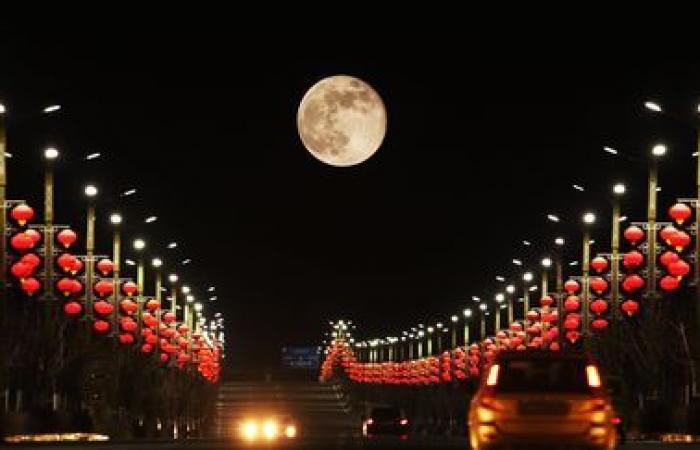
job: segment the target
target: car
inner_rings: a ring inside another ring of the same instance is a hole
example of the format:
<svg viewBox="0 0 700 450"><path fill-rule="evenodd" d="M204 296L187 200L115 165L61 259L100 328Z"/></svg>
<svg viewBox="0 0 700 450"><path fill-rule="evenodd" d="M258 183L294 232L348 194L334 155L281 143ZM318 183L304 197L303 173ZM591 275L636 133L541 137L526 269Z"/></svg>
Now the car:
<svg viewBox="0 0 700 450"><path fill-rule="evenodd" d="M468 415L469 441L474 450L527 447L532 448L540 447L550 449L613 449L616 441L615 416L610 396L604 386L597 364L585 354L561 354L549 351L502 351L497 354L492 364L486 368L483 378L471 401Z"/></svg>
<svg viewBox="0 0 700 450"><path fill-rule="evenodd" d="M238 426L240 438L249 442L266 441L275 441L279 439L293 439L298 437L299 429L298 425L294 419L289 415L285 414L263 414L256 417L246 417L244 420L240 421Z"/></svg>
<svg viewBox="0 0 700 450"><path fill-rule="evenodd" d="M371 437L379 435L395 435L403 437L407 437L410 432L410 426L408 418L404 415L400 409L392 406L381 406L372 408L369 415L363 420L362 427L363 436L367 437Z"/></svg>

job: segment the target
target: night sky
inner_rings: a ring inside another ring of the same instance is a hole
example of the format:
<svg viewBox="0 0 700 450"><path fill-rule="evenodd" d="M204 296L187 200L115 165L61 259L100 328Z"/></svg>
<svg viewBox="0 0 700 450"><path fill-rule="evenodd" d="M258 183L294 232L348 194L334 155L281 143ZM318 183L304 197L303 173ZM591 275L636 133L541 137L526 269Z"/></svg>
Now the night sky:
<svg viewBox="0 0 700 450"><path fill-rule="evenodd" d="M420 322L443 320L471 303L472 294L491 299L499 288L497 273L513 279L521 271L509 262L514 257L524 258L533 268L558 234L568 238L567 260L579 258L580 215L587 207L599 212L595 249L606 248L610 207L606 196L613 182L626 181L629 192L622 212L636 220L644 220L646 153L657 140L667 143L670 153L661 166L660 212L676 198L694 195L694 133L691 126L700 92L700 60L658 59L652 62L631 59L513 55L472 51L454 38L436 38L429 42L443 50L413 49L396 36L383 46L362 41L336 47L257 41L257 37L219 30L201 34L172 27L159 31L130 30L116 35L94 26L65 33L37 34L15 29L3 38L0 77L0 97L9 110L9 198L25 198L42 210L43 148L52 143L63 151L56 173L57 220L84 229L83 183L93 180L101 189L98 206L98 251L108 254L111 236L107 222L109 213L117 208L125 215L125 238L146 237L150 255L161 256L204 299L206 286L216 285L218 300L205 307L225 313L231 364L274 364L284 344L319 344L328 319L353 318L361 336L395 334ZM296 108L305 91L320 78L335 74L352 74L370 83L384 99L388 115L388 131L381 149L365 163L348 169L322 165L303 148L296 130ZM661 101L677 118L653 116L641 107L647 97ZM36 113L52 102L64 107L53 117ZM607 144L633 157L613 157L601 151ZM133 186L139 190L136 196L121 200L117 194ZM104 158L89 162L82 160L91 151L103 152ZM562 216L560 225L546 222L548 211ZM175 253L164 248L170 239L182 244ZM175 268L172 262L192 257L192 265ZM160 217L155 224L142 224L150 213ZM584 194L572 189L573 182L586 187ZM524 248L522 238L534 243Z"/></svg>

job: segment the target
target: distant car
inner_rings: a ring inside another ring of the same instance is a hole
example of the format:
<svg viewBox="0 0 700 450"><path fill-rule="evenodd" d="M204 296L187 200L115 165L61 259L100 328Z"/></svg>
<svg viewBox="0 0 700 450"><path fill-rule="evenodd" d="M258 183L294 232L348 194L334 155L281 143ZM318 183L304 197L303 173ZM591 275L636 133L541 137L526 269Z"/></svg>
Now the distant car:
<svg viewBox="0 0 700 450"><path fill-rule="evenodd" d="M551 352L499 352L494 362L486 371L479 388L471 401L468 419L470 444L474 450L508 448L516 444L520 446L539 446L549 449L589 448L594 449L613 449L616 442L615 417L611 400L604 386L597 366L594 362L583 355L558 354Z"/></svg>
<svg viewBox="0 0 700 450"><path fill-rule="evenodd" d="M239 423L239 436L246 441L274 441L280 439L293 439L297 437L299 432L298 425L291 416L283 414L269 414L256 417L248 417Z"/></svg>
<svg viewBox="0 0 700 450"><path fill-rule="evenodd" d="M363 420L362 430L363 436L370 437L380 435L395 435L405 437L410 433L410 425L407 417L403 414L399 408L393 407L376 407L370 410L370 415Z"/></svg>

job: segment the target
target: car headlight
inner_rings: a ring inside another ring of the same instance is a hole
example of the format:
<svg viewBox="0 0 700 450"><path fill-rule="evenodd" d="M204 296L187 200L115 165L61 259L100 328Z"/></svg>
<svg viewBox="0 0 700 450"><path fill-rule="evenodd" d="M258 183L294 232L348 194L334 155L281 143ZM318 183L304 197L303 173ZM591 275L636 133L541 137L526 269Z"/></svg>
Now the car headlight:
<svg viewBox="0 0 700 450"><path fill-rule="evenodd" d="M278 427L277 423L273 420L269 420L263 423L262 429L263 435L266 439L271 440L276 438L278 434Z"/></svg>
<svg viewBox="0 0 700 450"><path fill-rule="evenodd" d="M296 426L292 425L287 425L285 429L285 435L286 437L291 439L296 437L297 433L297 431Z"/></svg>
<svg viewBox="0 0 700 450"><path fill-rule="evenodd" d="M246 439L251 441L256 439L258 434L258 428L256 422L252 421L247 421L242 424L241 429L241 433L242 437Z"/></svg>

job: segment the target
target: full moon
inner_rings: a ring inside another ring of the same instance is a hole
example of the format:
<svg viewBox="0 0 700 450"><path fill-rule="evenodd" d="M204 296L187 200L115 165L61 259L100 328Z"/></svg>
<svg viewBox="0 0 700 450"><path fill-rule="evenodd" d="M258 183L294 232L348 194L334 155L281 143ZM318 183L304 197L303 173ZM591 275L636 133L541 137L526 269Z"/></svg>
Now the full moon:
<svg viewBox="0 0 700 450"><path fill-rule="evenodd" d="M312 155L326 164L343 167L359 164L373 155L381 145L386 131L386 111L381 98L370 85L355 77L343 75L337 75L322 79L310 88L304 96L299 106L297 117L298 131L303 144Z"/></svg>

